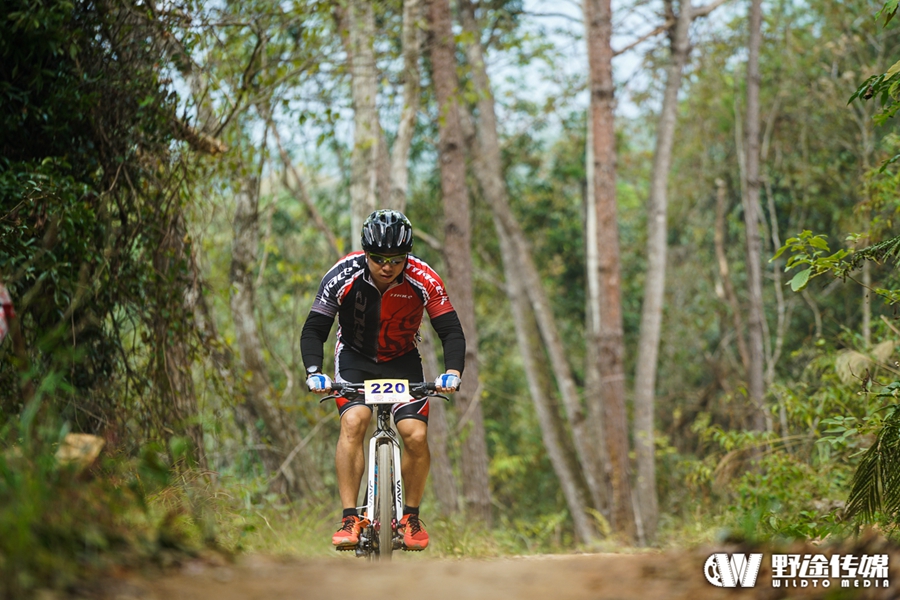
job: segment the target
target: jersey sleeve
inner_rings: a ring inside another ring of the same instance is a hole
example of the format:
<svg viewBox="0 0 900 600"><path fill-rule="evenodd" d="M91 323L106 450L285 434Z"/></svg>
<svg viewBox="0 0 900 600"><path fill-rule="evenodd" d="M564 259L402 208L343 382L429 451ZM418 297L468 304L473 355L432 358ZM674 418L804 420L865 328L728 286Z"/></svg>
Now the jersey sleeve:
<svg viewBox="0 0 900 600"><path fill-rule="evenodd" d="M410 257L409 262L412 278L412 283L422 291L426 311L431 319L444 315L455 310L451 303L443 282L438 274L426 263L419 259Z"/></svg>
<svg viewBox="0 0 900 600"><path fill-rule="evenodd" d="M321 281L314 301L310 311L333 318L337 313L344 296L357 277L363 273L359 259L364 254L361 252L355 252L346 256L336 263L325 275Z"/></svg>

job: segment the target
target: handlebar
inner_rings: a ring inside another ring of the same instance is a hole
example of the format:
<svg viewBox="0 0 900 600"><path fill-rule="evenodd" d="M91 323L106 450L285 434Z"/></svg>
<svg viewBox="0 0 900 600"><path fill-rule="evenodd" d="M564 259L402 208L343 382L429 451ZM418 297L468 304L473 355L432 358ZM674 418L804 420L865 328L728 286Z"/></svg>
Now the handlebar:
<svg viewBox="0 0 900 600"><path fill-rule="evenodd" d="M333 382L331 389L332 393L322 398L319 403L341 396L352 400L364 395L365 383L355 383ZM451 400L446 396L436 392L436 384L433 382L409 383L409 395L417 400L428 397L432 397L441 398L447 401Z"/></svg>

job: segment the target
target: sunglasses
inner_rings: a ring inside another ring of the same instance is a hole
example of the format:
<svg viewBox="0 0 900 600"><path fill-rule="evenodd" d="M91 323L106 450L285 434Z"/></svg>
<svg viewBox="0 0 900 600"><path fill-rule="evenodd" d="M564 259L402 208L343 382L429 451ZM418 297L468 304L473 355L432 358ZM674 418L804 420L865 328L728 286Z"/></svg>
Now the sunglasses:
<svg viewBox="0 0 900 600"><path fill-rule="evenodd" d="M406 260L407 256L406 254L391 257L387 257L371 253L367 255L375 264L381 266L387 264L391 266L397 266L402 264Z"/></svg>

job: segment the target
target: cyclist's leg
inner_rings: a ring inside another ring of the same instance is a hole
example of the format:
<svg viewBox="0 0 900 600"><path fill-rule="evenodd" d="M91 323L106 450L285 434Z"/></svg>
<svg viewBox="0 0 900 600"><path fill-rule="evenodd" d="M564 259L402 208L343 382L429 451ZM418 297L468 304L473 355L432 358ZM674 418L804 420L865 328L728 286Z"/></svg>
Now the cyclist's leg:
<svg viewBox="0 0 900 600"><path fill-rule="evenodd" d="M365 468L364 444L366 432L372 417L372 409L360 399L351 401L339 396L336 401L340 416L340 433L336 449L335 460L339 492L343 510L357 507L360 484ZM363 382L369 375L364 368L366 363L361 362L362 357L348 348L339 346L336 355L335 365L336 369L335 380L342 382Z"/></svg>
<svg viewBox="0 0 900 600"><path fill-rule="evenodd" d="M404 500L407 505L416 507L420 505L424 493L426 482L430 467L430 453L427 438L427 423L420 419L408 417L397 421L397 429L403 441L404 449L401 459L401 470L404 482L405 495Z"/></svg>
<svg viewBox="0 0 900 600"><path fill-rule="evenodd" d="M427 439L427 426L429 405L427 398L406 404L396 406L394 412L394 420L403 442L404 450L401 460L401 469L405 493L405 502L404 513L398 525L398 532L402 534L405 550L423 550L428 546L429 537L418 515L418 508L422 499L430 466L430 455ZM424 378L420 357L417 350L413 351L382 365L385 376L406 379L412 383L422 382Z"/></svg>
<svg viewBox="0 0 900 600"><path fill-rule="evenodd" d="M372 411L365 405L348 406L342 413L340 424L340 433L336 451L335 460L340 498L343 509L356 508L362 476L365 469L364 444L366 431L372 416Z"/></svg>
<svg viewBox="0 0 900 600"><path fill-rule="evenodd" d="M394 419L399 433L403 441L404 452L401 459L401 470L403 477L406 505L415 507L419 506L423 496L430 465L430 453L427 440L428 402L427 398L396 407L394 411ZM385 364L386 371L393 377L404 378L414 383L424 381L421 360L417 349Z"/></svg>

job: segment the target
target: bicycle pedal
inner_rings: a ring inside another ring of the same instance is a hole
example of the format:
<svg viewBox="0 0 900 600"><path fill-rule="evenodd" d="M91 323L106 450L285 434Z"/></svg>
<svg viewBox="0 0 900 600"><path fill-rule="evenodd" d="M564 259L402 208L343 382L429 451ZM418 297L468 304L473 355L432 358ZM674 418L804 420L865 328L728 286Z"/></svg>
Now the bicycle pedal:
<svg viewBox="0 0 900 600"><path fill-rule="evenodd" d="M346 546L335 546L335 550L340 552L341 551L355 551L357 547L356 545L350 545Z"/></svg>
<svg viewBox="0 0 900 600"><path fill-rule="evenodd" d="M420 552L424 550L424 548L409 548L404 546L401 550L408 552Z"/></svg>

